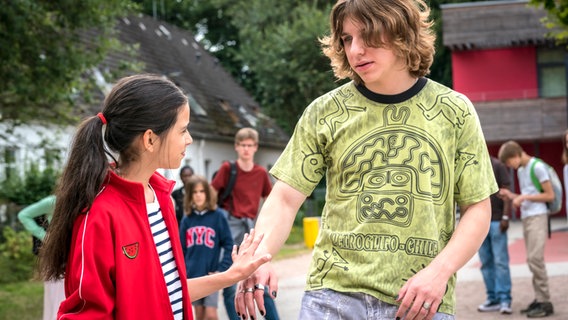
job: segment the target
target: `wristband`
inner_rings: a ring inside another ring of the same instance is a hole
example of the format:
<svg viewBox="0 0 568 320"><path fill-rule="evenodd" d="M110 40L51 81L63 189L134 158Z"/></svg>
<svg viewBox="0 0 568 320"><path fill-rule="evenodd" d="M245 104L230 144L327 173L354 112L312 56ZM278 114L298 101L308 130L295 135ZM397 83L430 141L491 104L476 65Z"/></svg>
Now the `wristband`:
<svg viewBox="0 0 568 320"><path fill-rule="evenodd" d="M503 217L502 215L502 220L508 221L509 220L509 216L504 215Z"/></svg>

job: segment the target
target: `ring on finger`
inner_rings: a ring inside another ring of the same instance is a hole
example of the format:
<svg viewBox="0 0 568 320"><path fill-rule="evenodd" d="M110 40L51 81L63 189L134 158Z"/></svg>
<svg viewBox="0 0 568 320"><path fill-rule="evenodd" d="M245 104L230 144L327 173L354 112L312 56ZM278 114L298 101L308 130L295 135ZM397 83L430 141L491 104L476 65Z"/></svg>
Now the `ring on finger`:
<svg viewBox="0 0 568 320"><path fill-rule="evenodd" d="M265 286L261 284L255 284L254 287L255 290L263 290L263 291L265 290Z"/></svg>
<svg viewBox="0 0 568 320"><path fill-rule="evenodd" d="M431 306L431 303L427 302L424 302L422 306L424 309L429 310Z"/></svg>
<svg viewBox="0 0 568 320"><path fill-rule="evenodd" d="M246 293L251 292L251 293L254 292L255 289L253 288L246 288L245 291Z"/></svg>

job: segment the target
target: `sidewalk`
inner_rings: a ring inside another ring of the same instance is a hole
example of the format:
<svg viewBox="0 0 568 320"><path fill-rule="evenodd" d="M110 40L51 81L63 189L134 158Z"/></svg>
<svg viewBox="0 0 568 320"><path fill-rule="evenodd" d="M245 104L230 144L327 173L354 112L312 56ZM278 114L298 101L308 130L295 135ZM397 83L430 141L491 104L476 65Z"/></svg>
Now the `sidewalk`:
<svg viewBox="0 0 568 320"><path fill-rule="evenodd" d="M458 283L456 288L457 300L457 306L456 319L464 320L508 319L512 320L521 319L527 319L525 315L520 314L520 310L525 308L534 298L532 283L532 275L526 263L526 254L522 232L522 224L519 220L512 222L508 232L509 240L510 267L512 279L513 315L502 315L498 313L481 313L477 311L477 306L485 300L485 288L480 270L480 263L477 254L458 272ZM554 314L545 319L568 319L568 224L566 218L552 219L551 225L552 233L545 246L545 259L548 271L551 300L554 306Z"/></svg>
<svg viewBox="0 0 568 320"><path fill-rule="evenodd" d="M522 234L522 226L519 220L511 221L508 233L511 271L513 286L512 292L513 300L513 315L502 315L498 313L481 313L477 311L477 306L485 300L485 288L480 270L480 263L476 254L458 273L458 280L456 289L457 299L457 305L456 320L478 320L501 319L514 320L527 318L519 313L534 299L531 281L531 274L525 262L526 256ZM545 319L568 319L568 224L566 218L552 219L552 237L547 241L545 253L552 302L554 306L555 314ZM310 261L310 255L306 254L296 257L274 262L274 266L279 276L279 288L276 302L281 320L293 320L298 318L305 281ZM219 298L219 320L227 320L222 297ZM262 319L258 313L257 319Z"/></svg>

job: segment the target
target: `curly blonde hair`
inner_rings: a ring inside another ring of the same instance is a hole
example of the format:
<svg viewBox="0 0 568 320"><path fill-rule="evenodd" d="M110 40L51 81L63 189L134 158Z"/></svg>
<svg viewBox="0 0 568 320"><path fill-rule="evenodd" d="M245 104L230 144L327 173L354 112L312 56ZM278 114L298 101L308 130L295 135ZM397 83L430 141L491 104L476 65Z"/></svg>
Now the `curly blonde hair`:
<svg viewBox="0 0 568 320"><path fill-rule="evenodd" d="M339 0L334 6L330 14L330 29L331 35L319 39L323 52L331 61L331 65L335 76L339 79L350 78L358 84L363 82L349 64L341 37L344 23L348 19L363 25L363 37L366 45L370 47L390 47L396 55L406 60L409 73L415 77L422 77L429 74L435 51L434 44L436 37L432 29L433 22L429 20L430 9L423 0Z"/></svg>

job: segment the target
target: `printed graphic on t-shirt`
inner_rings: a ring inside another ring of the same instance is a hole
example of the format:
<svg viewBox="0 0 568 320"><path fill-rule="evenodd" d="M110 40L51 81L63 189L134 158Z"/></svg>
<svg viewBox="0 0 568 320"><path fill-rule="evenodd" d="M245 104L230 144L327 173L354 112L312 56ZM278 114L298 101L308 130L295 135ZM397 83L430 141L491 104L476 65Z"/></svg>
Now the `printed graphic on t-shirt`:
<svg viewBox="0 0 568 320"><path fill-rule="evenodd" d="M391 303L405 282L424 267L445 247L453 232L455 224L455 202L470 204L484 199L497 190L484 139L472 106L465 97L429 80L427 84L417 95L396 103L367 100L352 84L348 84L316 100L304 113L288 146L271 171L277 178L308 194L325 175L327 185L326 204L322 215L321 226L308 279L308 290L328 288L340 291L365 292ZM448 283L448 293L444 299L443 312L452 312L455 277Z"/></svg>

